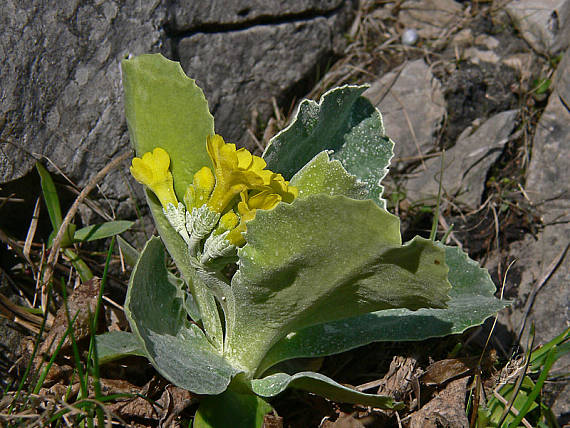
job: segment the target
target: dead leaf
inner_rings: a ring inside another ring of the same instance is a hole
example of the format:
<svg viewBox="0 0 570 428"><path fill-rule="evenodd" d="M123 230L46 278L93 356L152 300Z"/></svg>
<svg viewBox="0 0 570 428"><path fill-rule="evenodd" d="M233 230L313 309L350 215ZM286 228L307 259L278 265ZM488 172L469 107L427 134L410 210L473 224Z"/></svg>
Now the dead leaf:
<svg viewBox="0 0 570 428"><path fill-rule="evenodd" d="M440 360L428 366L425 372L420 379L427 386L440 385L456 377L468 374L472 370L476 368L480 359L476 357L474 358L457 358Z"/></svg>
<svg viewBox="0 0 570 428"><path fill-rule="evenodd" d="M407 393L411 392L413 387L412 382L421 372L418 366L418 362L414 357L394 356L389 369L379 386L377 394L393 396L398 400L402 400Z"/></svg>
<svg viewBox="0 0 570 428"><path fill-rule="evenodd" d="M264 416L264 420L262 428L283 428L283 418L273 414L268 414Z"/></svg>

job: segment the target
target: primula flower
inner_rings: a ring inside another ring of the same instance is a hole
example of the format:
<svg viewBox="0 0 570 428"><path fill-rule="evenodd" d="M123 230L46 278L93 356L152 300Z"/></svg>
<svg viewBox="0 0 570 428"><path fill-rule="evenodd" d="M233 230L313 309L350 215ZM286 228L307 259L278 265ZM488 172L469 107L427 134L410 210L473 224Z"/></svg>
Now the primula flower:
<svg viewBox="0 0 570 428"><path fill-rule="evenodd" d="M242 234L246 231L246 223L254 219L255 215L257 209L270 210L274 208L278 203L282 201L282 197L279 195L270 191L266 190L249 197L247 191L240 192L241 201L238 204L237 208L240 215L240 224L229 233L226 238L230 243L236 246L241 246L245 244L245 239Z"/></svg>
<svg viewBox="0 0 570 428"><path fill-rule="evenodd" d="M193 184L188 186L184 199L187 209L191 211L194 208L198 208L207 202L213 190L216 181L211 169L207 167L204 167L194 174L193 180Z"/></svg>
<svg viewBox="0 0 570 428"><path fill-rule="evenodd" d="M232 200L243 191L248 189L261 191L271 189L272 179L275 174L271 171L264 169L267 163L261 158L253 155L244 148L237 150L235 144L226 144L221 136L216 135L207 138L207 150L214 166L214 171L216 179L216 183L212 194L207 204L209 208L218 213L222 213Z"/></svg>
<svg viewBox="0 0 570 428"><path fill-rule="evenodd" d="M145 185L152 190L160 201L165 210L170 203L176 206L178 201L174 191L172 174L169 170L170 162L170 158L168 154L164 149L157 147L151 152L147 152L140 158L135 157L132 161L132 165L130 171L134 178L140 183Z"/></svg>

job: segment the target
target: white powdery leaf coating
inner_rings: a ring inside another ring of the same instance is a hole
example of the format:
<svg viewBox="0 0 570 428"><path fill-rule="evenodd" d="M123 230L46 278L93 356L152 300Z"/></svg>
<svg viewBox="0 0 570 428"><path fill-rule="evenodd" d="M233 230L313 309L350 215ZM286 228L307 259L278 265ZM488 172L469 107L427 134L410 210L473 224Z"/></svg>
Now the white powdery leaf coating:
<svg viewBox="0 0 570 428"><path fill-rule="evenodd" d="M163 209L163 213L177 233L183 238L187 245L190 245L190 237L187 230L187 220L188 216L184 205L179 201L177 206L171 203L168 204L166 209Z"/></svg>

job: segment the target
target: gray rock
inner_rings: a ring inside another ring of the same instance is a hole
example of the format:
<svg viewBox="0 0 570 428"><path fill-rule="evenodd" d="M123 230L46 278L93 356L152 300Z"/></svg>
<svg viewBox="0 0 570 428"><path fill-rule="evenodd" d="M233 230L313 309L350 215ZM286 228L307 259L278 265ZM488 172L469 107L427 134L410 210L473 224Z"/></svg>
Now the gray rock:
<svg viewBox="0 0 570 428"><path fill-rule="evenodd" d="M0 7L0 18L3 31L0 37L0 55L4 60L0 68L1 92L0 115L0 183L23 176L33 165L36 157L46 156L81 184L99 170L118 152L128 147L126 128L123 117L122 90L119 64L123 56L161 50L161 27L166 12L159 1L128 0L119 2L35 1L5 0ZM129 194L123 180L116 180L113 186L108 186L109 197L114 198Z"/></svg>
<svg viewBox="0 0 570 428"><path fill-rule="evenodd" d="M568 47L570 39L570 0L515 0L508 3L505 7L505 9L521 33L522 37L538 52L545 55L552 54L565 50Z"/></svg>
<svg viewBox="0 0 570 428"><path fill-rule="evenodd" d="M258 25L242 30L217 33L198 33L180 40L178 47L181 63L185 71L196 80L198 84L204 91L211 110L215 117L216 131L229 140L236 141L244 136L253 111L257 110L264 118L272 112L271 97L276 97L279 102L283 102L299 82L316 77L319 65L323 66L333 57L342 33L339 29L343 28L347 22L349 10L345 9L341 12L337 13L328 18L322 17L273 25Z"/></svg>
<svg viewBox="0 0 570 428"><path fill-rule="evenodd" d="M515 125L518 110L510 110L498 114L490 118L474 131L470 126L459 137L456 144L445 153L442 189L442 196L473 208L480 204L484 190L486 176L491 165L497 160ZM417 172L408 177L405 187L408 199L413 202L426 201L432 202L436 200L439 188L438 176L440 176L441 160L439 157L428 159L419 167Z"/></svg>
<svg viewBox="0 0 570 428"><path fill-rule="evenodd" d="M170 8L172 19L172 27L174 31L192 30L198 27L208 26L212 29L222 30L226 25L242 25L251 22L261 21L290 20L310 17L314 18L318 16L330 13L342 6L344 0L274 0L270 1L264 0L212 0L207 2L207 7L203 1L189 0L178 0Z"/></svg>
<svg viewBox="0 0 570 428"><path fill-rule="evenodd" d="M491 50L481 50L477 48L473 47L468 47L465 51L463 56L470 61L475 64L479 64L481 62L485 62L493 64L497 64L500 60L500 58L495 51Z"/></svg>
<svg viewBox="0 0 570 428"><path fill-rule="evenodd" d="M171 58L181 57L187 71L203 85L216 118L217 130L235 141L242 138L246 131L245 123L254 107L267 116L271 98L289 102L300 81L316 77L318 66L324 66L334 53L355 4L350 0L305 0L289 2L283 0L210 2L208 8L199 0L168 1L164 0L87 1L65 0L56 2L7 0L0 3L0 56L4 59L0 71L0 184L26 175L38 157L47 156L81 187L115 155L129 147L123 111L120 60L127 55L160 52ZM128 200L128 191L125 169L107 176L100 187L114 208L124 214L134 212Z"/></svg>
<svg viewBox="0 0 570 428"><path fill-rule="evenodd" d="M445 113L445 103L440 83L434 76L423 60L416 60L406 64L399 72L389 72L371 86L364 94L382 113L386 133L396 143L394 148L395 156L394 161L421 156L435 149L435 135L443 120ZM395 162L394 166L399 167Z"/></svg>
<svg viewBox="0 0 570 428"><path fill-rule="evenodd" d="M437 38L447 31L456 23L458 23L461 18L463 8L461 4L453 0L407 0L402 2L399 8L400 12L398 16L399 22L408 28L412 28L417 30L420 37L430 39Z"/></svg>
<svg viewBox="0 0 570 428"><path fill-rule="evenodd" d="M532 147L532 156L525 188L527 195L542 210L545 227L536 240L531 237L511 245L510 253L519 259L516 265L522 270L520 281L516 289L515 302L511 309L502 313L502 320L516 333L523 317L526 300L540 279L549 271L549 267L570 242L570 113L568 109L570 98L570 54L567 52L558 67L554 80L554 90L549 98L547 106L538 124ZM570 282L570 255L567 250L565 257L537 295L527 321L527 332L531 322L535 323L536 343L545 343L559 334L570 325L569 318L570 293L568 286ZM554 406L556 414L570 413L570 390L567 385L565 392L560 395ZM570 362L570 357L567 357L556 366L561 369Z"/></svg>

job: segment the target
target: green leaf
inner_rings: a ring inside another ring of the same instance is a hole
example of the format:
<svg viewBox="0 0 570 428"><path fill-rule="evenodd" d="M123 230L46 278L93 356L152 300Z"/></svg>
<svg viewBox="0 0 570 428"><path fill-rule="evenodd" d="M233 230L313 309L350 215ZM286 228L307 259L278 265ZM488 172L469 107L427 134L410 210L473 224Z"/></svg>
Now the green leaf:
<svg viewBox="0 0 570 428"><path fill-rule="evenodd" d="M194 80L187 77L178 62L171 61L158 54L136 56L132 59L123 60L122 65L126 115L131 141L139 157L157 147L165 149L171 157L171 169L174 180L174 185L178 200L182 201L187 187L193 180L193 174L204 166L212 166L206 151L206 136L214 134L214 120L208 109L208 105L201 89L196 85Z"/></svg>
<svg viewBox="0 0 570 428"><path fill-rule="evenodd" d="M312 326L295 332L291 332L271 349L260 367L260 373L278 362L294 358L326 356L342 352L374 342L385 341L414 341L460 333L473 326L482 324L486 319L509 304L494 297L496 289L486 269L481 269L476 262L468 258L467 254L457 247L444 246L446 263L449 267L448 279L452 286L447 309L430 309L426 308L415 311L404 309L398 309L379 311L329 323Z"/></svg>
<svg viewBox="0 0 570 428"><path fill-rule="evenodd" d="M140 252L133 247L125 240L118 235L117 239L125 261L129 266L134 267L137 261L140 256ZM192 320L198 323L201 319L200 310L191 293L185 291L184 306L185 310ZM168 272L169 279L175 286L180 287L180 281L183 281L170 272Z"/></svg>
<svg viewBox="0 0 570 428"><path fill-rule="evenodd" d="M63 252L70 261L72 265L77 271L80 277L81 281L83 283L92 279L94 275L86 263L70 248L64 248Z"/></svg>
<svg viewBox="0 0 570 428"><path fill-rule="evenodd" d="M147 243L133 271L130 281L125 304L125 311L132 330L138 336L147 357L160 374L176 385L198 394L218 394L226 390L231 378L240 371L230 366L208 341L203 333L196 325L189 322L186 317L186 312L183 307L183 291L169 281L165 264L165 255L160 239L153 237Z"/></svg>
<svg viewBox="0 0 570 428"><path fill-rule="evenodd" d="M74 239L76 242L87 241L87 242L105 238L120 234L130 228L135 223L132 221L118 220L120 221L111 221L100 224L88 226L77 230L74 235Z"/></svg>
<svg viewBox="0 0 570 428"><path fill-rule="evenodd" d="M126 264L132 267L134 267L137 261L140 256L140 252L121 237L119 235L117 238L119 246L123 255Z"/></svg>
<svg viewBox="0 0 570 428"><path fill-rule="evenodd" d="M508 383L501 387L498 393L504 400L500 400L495 396L491 396L487 404L487 406L490 412L489 427L497 427L505 407L505 402L510 402L512 399L515 392L517 393L511 409L518 411L524 406L533 390L536 386L529 377L526 375L522 382L521 387L517 392L513 383ZM500 427L507 427L514 421L516 417L511 410L507 415ZM538 407L537 403L532 402L531 407L527 410L532 411Z"/></svg>
<svg viewBox="0 0 570 428"><path fill-rule="evenodd" d="M204 166L211 166L211 162L206 150L206 137L214 133L213 118L209 112L207 102L200 88L196 86L195 81L185 75L179 63L168 60L159 54L143 55L122 62L126 117L132 144L139 156L158 147L165 149L170 155L174 185L178 200L182 200L187 187L193 180L194 173ZM154 195L147 193L147 199L160 234L169 252L185 279L199 309L207 338L218 350L222 350L223 330L215 299L212 293L199 279L191 265L186 244L170 225Z"/></svg>
<svg viewBox="0 0 570 428"><path fill-rule="evenodd" d="M113 331L96 336L97 355L99 364L104 364L111 361L131 356L145 356L145 352L136 336L132 333L121 331Z"/></svg>
<svg viewBox="0 0 570 428"><path fill-rule="evenodd" d="M185 280L199 310L206 336L212 345L220 352L223 347L223 329L219 314L218 308L213 294L202 281L193 267L190 255L186 244L182 238L172 227L164 215L162 207L153 193L147 190L146 194L147 198L147 202L149 206L159 233L170 255L174 260L177 266Z"/></svg>
<svg viewBox="0 0 570 428"><path fill-rule="evenodd" d="M545 363L547 355L551 349L556 349L556 359L558 359L570 352L570 328L568 328L558 336L533 351L530 358L531 359L529 369L532 372L538 372L542 371L542 368Z"/></svg>
<svg viewBox="0 0 570 428"><path fill-rule="evenodd" d="M299 198L304 198L310 195L322 193L331 195L343 195L355 199L364 199L368 194L364 184L358 181L356 177L348 173L337 159L331 161L327 152L323 151L317 155L306 165L299 171L295 175L291 180L291 184L297 187L299 192Z"/></svg>
<svg viewBox="0 0 570 428"><path fill-rule="evenodd" d="M381 197L383 189L380 182L386 174L389 163L393 155L393 142L386 136L379 111L366 99L361 96L367 86L345 86L328 91L322 96L319 103L306 99L300 104L298 112L291 125L274 137L266 149L263 156L271 170L281 173L286 179L290 179L317 154L325 150L331 150L331 158L339 160L347 171L358 178L366 187L369 193L368 197L384 208L385 203Z"/></svg>
<svg viewBox="0 0 570 428"><path fill-rule="evenodd" d="M251 370L256 369L263 356L275 342L290 332L307 326L344 318L380 309L406 307L412 309L427 307L445 307L449 286L443 249L424 239L418 238L405 246L401 246L398 219L369 200L359 201L340 196L313 195L304 199L297 199L291 204L280 204L272 211L258 211L254 220L248 223L246 238L248 244L239 251L240 268L233 278L232 283L236 304L235 329L228 341L228 358Z"/></svg>
<svg viewBox="0 0 570 428"><path fill-rule="evenodd" d="M264 397L270 397L275 396L289 387L308 391L332 400L341 402L358 404L385 409L399 409L403 408L403 403L396 402L393 398L379 395L362 393L358 391L341 385L329 378L319 373L311 372L303 372L292 375L284 373L277 373L262 379L256 379L252 380L252 388L255 393Z"/></svg>
<svg viewBox="0 0 570 428"><path fill-rule="evenodd" d="M195 415L193 428L224 428L228 427L243 428L261 428L265 415L273 410L271 406L261 398L253 394L241 394L228 390L219 395L200 398L200 405Z"/></svg>
<svg viewBox="0 0 570 428"><path fill-rule="evenodd" d="M40 162L36 162L36 168L40 176L40 182L44 199L52 226L53 230L57 233L62 223L62 216L60 203L55 185L48 171L43 166Z"/></svg>
<svg viewBox="0 0 570 428"><path fill-rule="evenodd" d="M74 242L74 238L73 238L76 228L76 224L70 223L67 228L61 240L60 244L60 248L66 248L72 246ZM54 240L58 234L59 229L53 229L48 238L48 248L51 248Z"/></svg>

